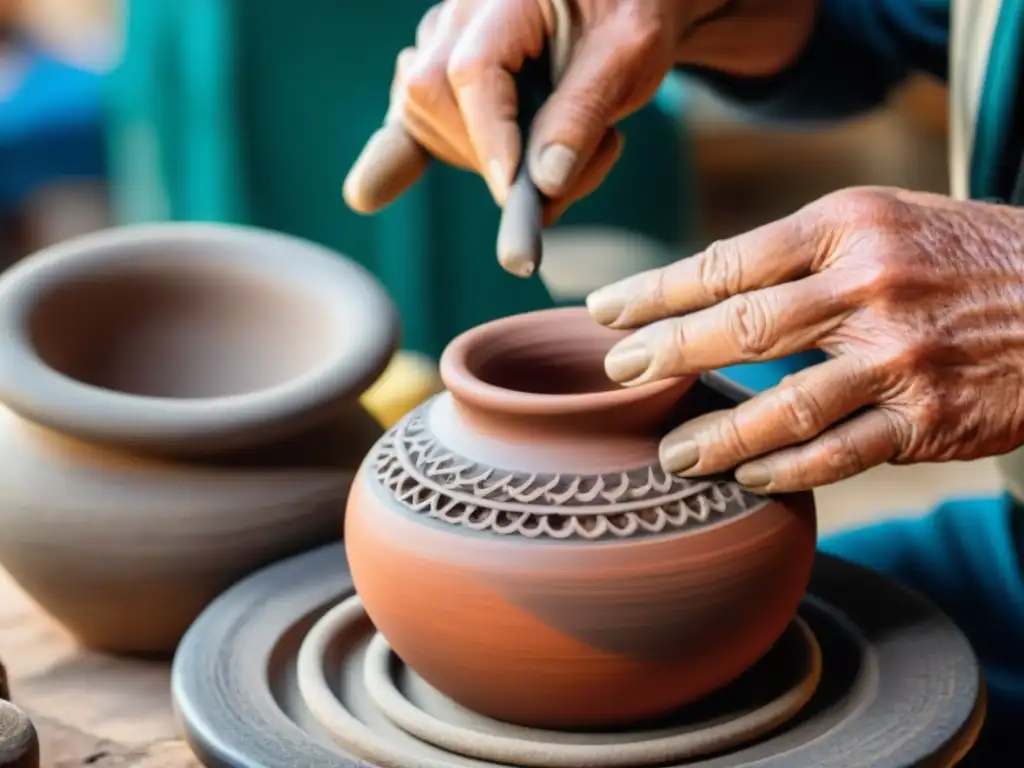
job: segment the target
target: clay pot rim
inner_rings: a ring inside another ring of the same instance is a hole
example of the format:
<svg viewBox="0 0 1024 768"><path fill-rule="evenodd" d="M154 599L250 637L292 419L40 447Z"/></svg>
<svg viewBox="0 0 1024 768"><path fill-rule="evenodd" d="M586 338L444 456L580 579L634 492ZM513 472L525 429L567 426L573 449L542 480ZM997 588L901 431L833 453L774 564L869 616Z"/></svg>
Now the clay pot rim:
<svg viewBox="0 0 1024 768"><path fill-rule="evenodd" d="M518 391L498 386L481 380L468 363L473 352L497 337L559 322L585 319L592 323L595 335L607 337L613 333L625 337L625 333L613 332L593 321L585 307L561 307L514 315L482 324L463 333L448 344L440 360L440 375L445 385L457 400L486 410L521 416L554 416L602 411L645 401L692 384L698 377L677 377L631 387L576 394L541 394Z"/></svg>
<svg viewBox="0 0 1024 768"><path fill-rule="evenodd" d="M250 444L254 435L273 440L310 426L309 421L346 398L355 398L383 372L399 343L398 310L372 273L327 248L303 239L254 227L217 223L173 222L117 227L81 236L45 249L15 265L0 278L0 328L8 331L0 336L0 399L9 409L36 424L74 438L120 448L182 453L242 447ZM58 287L109 266L119 266L149 247L186 247L191 245L210 248L212 261L285 281L297 291L308 290L321 297L328 291L337 291L340 300L322 302L333 314L332 322L357 328L337 355L281 384L244 393L212 398L178 399L119 393L78 381L50 367L36 354L28 334L28 324L38 300ZM301 262L306 270L294 269Z"/></svg>

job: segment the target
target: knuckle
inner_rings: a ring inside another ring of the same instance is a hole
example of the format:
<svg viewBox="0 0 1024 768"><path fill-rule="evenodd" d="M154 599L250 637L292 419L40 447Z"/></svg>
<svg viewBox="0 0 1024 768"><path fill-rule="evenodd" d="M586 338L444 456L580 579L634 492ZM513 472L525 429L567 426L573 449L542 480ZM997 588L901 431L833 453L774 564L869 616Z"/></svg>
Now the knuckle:
<svg viewBox="0 0 1024 768"><path fill-rule="evenodd" d="M828 426L823 408L812 392L802 384L793 383L778 389L776 406L780 413L780 423L785 424L795 439L805 440L815 436Z"/></svg>
<svg viewBox="0 0 1024 768"><path fill-rule="evenodd" d="M406 81L411 70L417 58L417 48L409 47L400 51L396 58L395 73L395 77L396 81Z"/></svg>
<svg viewBox="0 0 1024 768"><path fill-rule="evenodd" d="M683 318L667 321L667 330L668 337L666 346L668 355L672 362L685 360L687 356L687 346L689 337L686 327L686 322Z"/></svg>
<svg viewBox="0 0 1024 768"><path fill-rule="evenodd" d="M738 292L743 282L743 264L738 251L729 241L719 240L710 244L698 258L697 269L697 278L708 299L715 304Z"/></svg>
<svg viewBox="0 0 1024 768"><path fill-rule="evenodd" d="M603 134L603 130L607 127L612 110L611 106L616 98L615 94L599 88L594 88L584 92L574 93L572 98L561 102L558 109L542 107L538 122L543 118L543 125L547 127L556 123L566 127L570 131L591 136L595 143Z"/></svg>
<svg viewBox="0 0 1024 768"><path fill-rule="evenodd" d="M437 28L444 4L439 3L430 7L423 16L417 26L415 38L418 46L422 46L430 40Z"/></svg>
<svg viewBox="0 0 1024 768"><path fill-rule="evenodd" d="M826 479L843 479L863 472L867 467L861 448L854 436L847 431L840 429L826 436L822 442L821 453L823 464L828 476Z"/></svg>
<svg viewBox="0 0 1024 768"><path fill-rule="evenodd" d="M445 70L445 76L451 87L457 90L480 79L488 65L485 59L476 51L461 47L456 47L448 60Z"/></svg>
<svg viewBox="0 0 1024 768"><path fill-rule="evenodd" d="M430 60L418 58L410 64L406 78L405 97L408 104L428 112L437 111L434 109L448 97L448 85L443 67Z"/></svg>
<svg viewBox="0 0 1024 768"><path fill-rule="evenodd" d="M620 31L617 41L619 49L628 58L632 60L646 60L651 54L652 50L659 46L664 38L663 27L659 20L637 10L635 4L626 4L622 13Z"/></svg>
<svg viewBox="0 0 1024 768"><path fill-rule="evenodd" d="M893 460L898 462L919 453L918 438L922 431L907 414L895 409L888 408L881 411L884 416L890 440L895 448ZM919 414L928 419L927 413L928 409L926 406Z"/></svg>
<svg viewBox="0 0 1024 768"><path fill-rule="evenodd" d="M862 255L844 271L843 280L837 289L844 295L858 297L861 305L872 305L888 314L904 312L908 305L907 300L920 291L923 281L929 278L916 265L906 245L897 234L864 232L860 235Z"/></svg>
<svg viewBox="0 0 1024 768"><path fill-rule="evenodd" d="M890 191L880 187L852 187L833 192L821 198L815 205L820 213L846 224L853 224L859 227L866 225L887 223L891 218L897 200Z"/></svg>
<svg viewBox="0 0 1024 768"><path fill-rule="evenodd" d="M892 251L882 246L876 253L873 259L866 264L867 268L864 275L864 285L870 292L871 297L878 302L886 303L900 300L915 281L913 271L893 257Z"/></svg>
<svg viewBox="0 0 1024 768"><path fill-rule="evenodd" d="M738 460L750 455L748 444L740 427L736 411L734 410L729 412L715 422L711 428L710 433L704 441L710 446L714 446L716 454L720 456L726 455L733 459Z"/></svg>
<svg viewBox="0 0 1024 768"><path fill-rule="evenodd" d="M908 217L909 204L887 189L866 187L843 190L832 194L819 201L826 220L842 231L845 250L855 253L856 259L848 260L844 273L843 293L860 295L871 301L884 303L901 299L928 277L919 270L913 222Z"/></svg>
<svg viewBox="0 0 1024 768"><path fill-rule="evenodd" d="M775 323L772 315L762 298L754 294L741 294L729 299L724 305L726 329L739 353L749 357L759 357L769 352L775 343L774 333Z"/></svg>
<svg viewBox="0 0 1024 768"><path fill-rule="evenodd" d="M669 312L672 308L671 297L675 280L672 268L663 268L649 274L649 288L640 294L646 296L647 302L652 310L656 312Z"/></svg>
<svg viewBox="0 0 1024 768"><path fill-rule="evenodd" d="M930 330L904 327L898 351L893 361L892 370L898 382L904 387L913 389L915 399L922 404L932 405L937 393L943 388L942 372L950 360L949 343L936 338Z"/></svg>

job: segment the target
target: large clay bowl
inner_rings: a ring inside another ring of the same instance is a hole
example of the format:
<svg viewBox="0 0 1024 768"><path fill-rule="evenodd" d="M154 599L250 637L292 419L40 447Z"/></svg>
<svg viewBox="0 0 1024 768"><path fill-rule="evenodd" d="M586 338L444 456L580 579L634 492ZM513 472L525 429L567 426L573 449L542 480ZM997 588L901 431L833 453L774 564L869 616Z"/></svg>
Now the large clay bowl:
<svg viewBox="0 0 1024 768"><path fill-rule="evenodd" d="M379 284L360 267L312 243L259 230L207 224L174 224L118 229L70 241L27 259L0 278L0 562L32 597L86 645L106 651L170 653L186 628L211 599L244 575L278 559L336 539L355 467L382 430L357 402L361 392L386 366L396 341L395 309Z"/></svg>
<svg viewBox="0 0 1024 768"><path fill-rule="evenodd" d="M583 310L556 310L515 317L479 328L454 341L442 358L441 373L450 390L422 406L391 430L367 456L350 496L345 532L353 579L369 616L400 658L434 687L473 711L507 722L557 729L620 725L653 717L709 694L736 679L768 651L789 624L806 589L813 563L816 529L812 496L759 497L724 479L692 481L665 475L657 464L657 439L676 406L699 403L708 392L693 380L664 382L628 389L611 389L600 375L602 356L620 336L595 325Z"/></svg>

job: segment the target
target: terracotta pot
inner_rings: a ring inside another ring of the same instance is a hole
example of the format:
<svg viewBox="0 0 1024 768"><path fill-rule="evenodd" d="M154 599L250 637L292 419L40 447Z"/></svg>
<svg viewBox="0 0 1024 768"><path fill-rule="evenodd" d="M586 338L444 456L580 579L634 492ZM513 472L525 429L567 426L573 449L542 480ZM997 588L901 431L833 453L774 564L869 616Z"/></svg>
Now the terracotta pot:
<svg viewBox="0 0 1024 768"><path fill-rule="evenodd" d="M657 462L658 436L687 412L705 409L710 390L690 378L654 383L631 389L616 388L603 374L603 356L621 335L597 326L582 309L561 309L522 315L484 325L455 339L442 358L441 373L448 390L411 413L380 441L363 464L349 500L345 536L354 582L371 619L399 656L434 687L478 713L514 723L551 728L613 726L653 717L699 698L736 679L771 647L791 620L809 581L817 530L811 495L771 498L750 494L728 479L692 481L664 474Z"/></svg>
<svg viewBox="0 0 1024 768"><path fill-rule="evenodd" d="M111 652L169 652L201 609L232 582L273 561L335 539L354 470L382 431L356 400L387 364L397 339L396 315L386 293L364 269L312 243L258 230L206 224L172 224L124 228L91 235L45 250L14 267L0 279L0 545L0 562L31 596L86 645Z"/></svg>

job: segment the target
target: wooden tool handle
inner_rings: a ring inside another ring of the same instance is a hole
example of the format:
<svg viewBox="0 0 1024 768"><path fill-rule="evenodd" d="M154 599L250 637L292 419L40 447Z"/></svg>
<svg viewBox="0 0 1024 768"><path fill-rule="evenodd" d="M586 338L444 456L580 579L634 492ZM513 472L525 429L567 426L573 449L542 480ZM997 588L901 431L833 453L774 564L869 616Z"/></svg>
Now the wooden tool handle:
<svg viewBox="0 0 1024 768"><path fill-rule="evenodd" d="M542 258L542 241L543 211L547 200L533 182L528 169L527 155L532 125L537 114L552 92L551 66L550 53L546 50L540 57L526 62L516 77L519 112L518 120L522 139L522 151L518 169L504 206L497 241L497 255L499 263L506 271L523 278L530 277L539 269Z"/></svg>
<svg viewBox="0 0 1024 768"><path fill-rule="evenodd" d="M343 189L344 200L353 210L365 214L373 213L387 206L418 180L430 165L431 157L406 131L399 121L387 123L371 136L346 178Z"/></svg>

